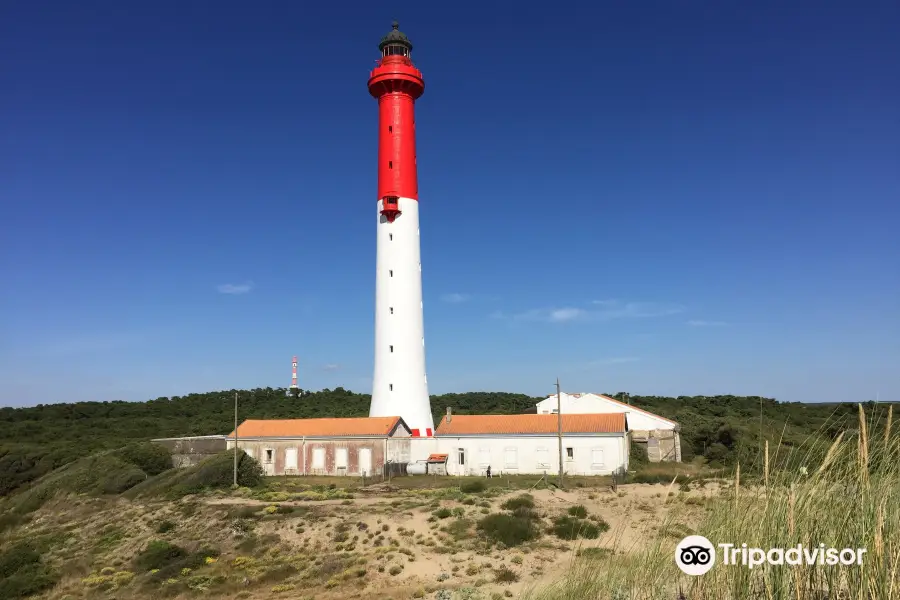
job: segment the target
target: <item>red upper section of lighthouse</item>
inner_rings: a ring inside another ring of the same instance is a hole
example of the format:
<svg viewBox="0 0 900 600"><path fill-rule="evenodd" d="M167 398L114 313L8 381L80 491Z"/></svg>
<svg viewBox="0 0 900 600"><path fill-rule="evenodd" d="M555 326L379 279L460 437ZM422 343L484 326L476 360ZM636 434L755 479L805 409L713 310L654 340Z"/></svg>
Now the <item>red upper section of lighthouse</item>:
<svg viewBox="0 0 900 600"><path fill-rule="evenodd" d="M394 22L392 31L380 42L382 57L371 73L368 82L369 93L378 100L379 110L378 191L378 198L382 205L382 212L389 221L393 221L400 213L396 197L418 199L415 134L414 101L424 93L424 80L421 72L415 67L410 59L412 45Z"/></svg>

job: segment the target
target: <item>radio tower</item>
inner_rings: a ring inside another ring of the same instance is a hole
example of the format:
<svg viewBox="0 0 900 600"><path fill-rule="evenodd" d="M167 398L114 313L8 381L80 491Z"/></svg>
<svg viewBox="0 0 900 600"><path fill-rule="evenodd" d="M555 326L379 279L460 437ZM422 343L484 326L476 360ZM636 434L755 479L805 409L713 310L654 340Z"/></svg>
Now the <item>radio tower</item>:
<svg viewBox="0 0 900 600"><path fill-rule="evenodd" d="M424 92L424 78L409 58L413 46L394 21L392 30L380 42L381 57L368 79L368 91L378 102L379 114L376 273L375 362L370 416L401 416L410 427L414 437L433 435L433 422L426 379L419 229L419 211L416 158L414 103Z"/></svg>
<svg viewBox="0 0 900 600"><path fill-rule="evenodd" d="M299 395L299 391L297 374L298 360L297 356L293 356L292 361L292 375L291 384L289 392L292 396L296 397Z"/></svg>

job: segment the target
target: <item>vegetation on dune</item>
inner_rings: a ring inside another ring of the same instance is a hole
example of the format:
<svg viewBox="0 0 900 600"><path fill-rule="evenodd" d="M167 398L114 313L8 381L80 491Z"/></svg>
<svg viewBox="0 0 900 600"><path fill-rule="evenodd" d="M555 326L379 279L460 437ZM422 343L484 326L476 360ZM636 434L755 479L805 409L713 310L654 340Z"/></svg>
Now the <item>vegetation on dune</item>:
<svg viewBox="0 0 900 600"><path fill-rule="evenodd" d="M674 518L662 524L657 535L642 538L638 547L605 552L602 561L586 552L556 584L527 594L529 600L608 600L622 598L649 600L683 597L693 600L732 600L780 598L866 598L872 600L890 600L897 597L900 578L900 489L900 436L891 424L890 409L879 415L868 414L858 405L856 422L824 447L815 442L832 434L823 431L792 452L790 461L782 461L778 444L772 445L767 463L765 451L751 478L744 477L745 465L734 469L732 482L719 497L707 501L705 515L693 532L710 540L714 545L725 543L762 549L806 547L810 552L822 544L827 548L867 549L862 564L846 565L808 564L760 565L753 568L720 565L721 551L714 567L702 577L685 576L674 563L675 546L686 534Z"/></svg>
<svg viewBox="0 0 900 600"><path fill-rule="evenodd" d="M9 599L28 597L41 592L55 585L59 577L48 567L42 563L40 552L29 542L21 542L0 550L0 598Z"/></svg>
<svg viewBox="0 0 900 600"><path fill-rule="evenodd" d="M233 485L234 475L234 451L228 450L211 457L193 467L182 469L174 469L129 490L128 497L163 497L169 499L175 499L213 489L227 489ZM238 463L237 478L239 486L251 488L261 485L264 476L262 468L258 462L243 452L238 452Z"/></svg>

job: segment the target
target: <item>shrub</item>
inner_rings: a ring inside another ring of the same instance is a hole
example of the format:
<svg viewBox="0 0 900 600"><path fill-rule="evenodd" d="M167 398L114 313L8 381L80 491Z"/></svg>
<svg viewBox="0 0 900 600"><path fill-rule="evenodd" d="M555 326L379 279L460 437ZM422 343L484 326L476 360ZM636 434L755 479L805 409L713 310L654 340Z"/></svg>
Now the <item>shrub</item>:
<svg viewBox="0 0 900 600"><path fill-rule="evenodd" d="M646 443L639 443L632 441L630 447L629 464L632 469L635 469L649 465L650 461L649 460Z"/></svg>
<svg viewBox="0 0 900 600"><path fill-rule="evenodd" d="M162 534L166 533L175 529L177 525L173 522L168 520L163 520L158 526L156 530L157 533Z"/></svg>
<svg viewBox="0 0 900 600"><path fill-rule="evenodd" d="M30 544L26 543L19 543L3 551L0 555L0 579L8 577L17 571L29 565L35 564L40 562L40 556Z"/></svg>
<svg viewBox="0 0 900 600"><path fill-rule="evenodd" d="M436 510L431 514L440 519L444 519L450 517L453 512L449 509L445 507Z"/></svg>
<svg viewBox="0 0 900 600"><path fill-rule="evenodd" d="M389 572L390 574L395 576L401 573L404 567L397 565L390 567Z"/></svg>
<svg viewBox="0 0 900 600"><path fill-rule="evenodd" d="M554 524L552 528L553 533L559 538L569 540L574 540L578 538L595 539L599 537L600 533L609 529L609 525L604 521L596 523L580 519L570 516L562 516L554 520Z"/></svg>
<svg viewBox="0 0 900 600"><path fill-rule="evenodd" d="M494 571L495 582L500 583L512 583L518 581L518 576L516 572L512 570L505 566L502 566Z"/></svg>
<svg viewBox="0 0 900 600"><path fill-rule="evenodd" d="M18 543L0 552L0 598L22 598L34 595L54 586L57 580L57 575L41 562L40 555L33 546L27 543Z"/></svg>
<svg viewBox="0 0 900 600"><path fill-rule="evenodd" d="M513 511L520 508L526 508L530 509L535 507L534 498L529 494L523 494L507 500L501 506L502 509Z"/></svg>
<svg viewBox="0 0 900 600"><path fill-rule="evenodd" d="M484 481L480 480L475 480L471 481L462 483L460 487L460 491L467 494L478 493L484 492L486 489L486 485Z"/></svg>
<svg viewBox="0 0 900 600"><path fill-rule="evenodd" d="M531 540L536 539L540 536L540 532L535 526L532 520L505 514L493 514L485 517L479 521L477 528L483 536L495 542L500 542L508 546L515 546Z"/></svg>
<svg viewBox="0 0 900 600"><path fill-rule="evenodd" d="M155 476L173 467L172 459L171 455L167 449L160 445L149 442L131 444L121 449L119 456L124 460L134 465L149 476Z"/></svg>
<svg viewBox="0 0 900 600"><path fill-rule="evenodd" d="M582 505L574 505L567 510L568 514L574 517L585 519L588 515L587 508Z"/></svg>
<svg viewBox="0 0 900 600"><path fill-rule="evenodd" d="M161 569L185 557L187 553L183 548L162 540L153 540L135 557L135 566L143 571L147 571L155 569Z"/></svg>

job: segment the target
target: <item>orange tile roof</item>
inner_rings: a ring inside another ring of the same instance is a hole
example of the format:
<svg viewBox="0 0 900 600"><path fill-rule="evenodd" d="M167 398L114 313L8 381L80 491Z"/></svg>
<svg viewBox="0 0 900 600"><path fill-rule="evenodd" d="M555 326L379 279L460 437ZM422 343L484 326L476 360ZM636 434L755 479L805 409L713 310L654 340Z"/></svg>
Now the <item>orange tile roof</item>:
<svg viewBox="0 0 900 600"><path fill-rule="evenodd" d="M238 438L271 437L298 437L385 436L390 434L401 417L362 417L360 418L335 418L246 420L238 426ZM233 430L227 437L234 437Z"/></svg>
<svg viewBox="0 0 900 600"><path fill-rule="evenodd" d="M450 422L447 422L447 416L443 417L435 433L440 436L491 434L556 434L558 430L557 414L519 414L517 415L452 415ZM626 429L625 413L607 413L605 414L562 414L562 429L564 433L624 433Z"/></svg>

